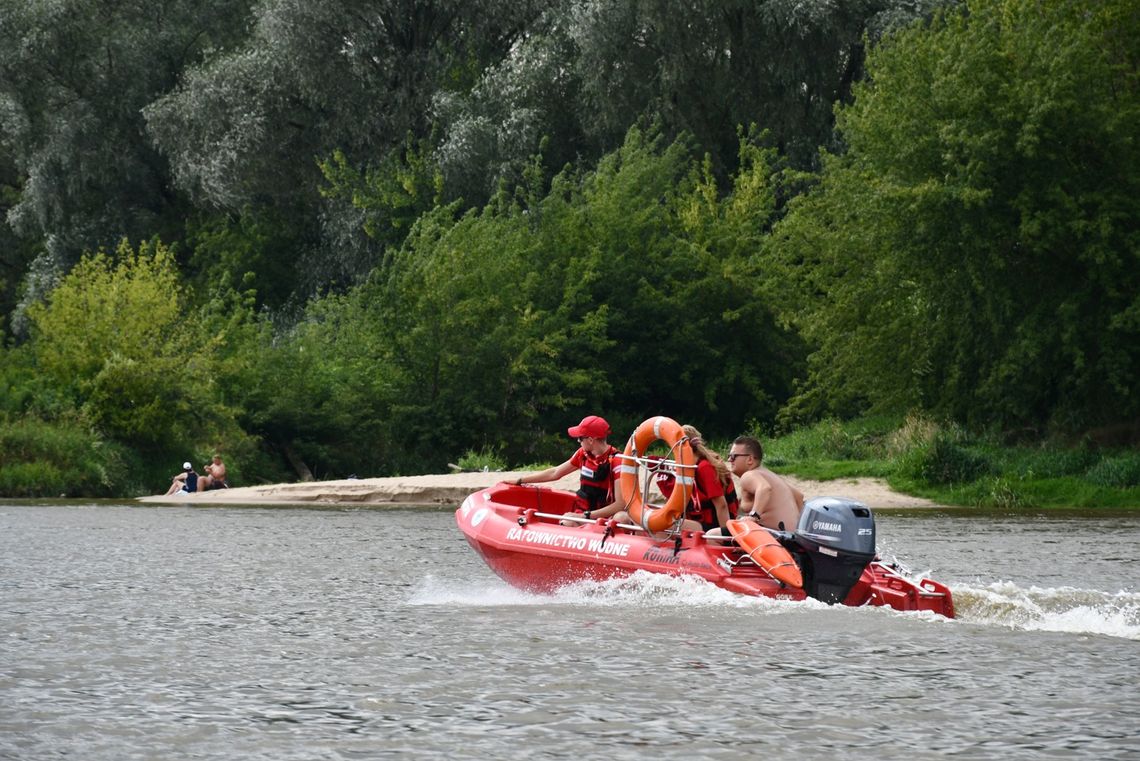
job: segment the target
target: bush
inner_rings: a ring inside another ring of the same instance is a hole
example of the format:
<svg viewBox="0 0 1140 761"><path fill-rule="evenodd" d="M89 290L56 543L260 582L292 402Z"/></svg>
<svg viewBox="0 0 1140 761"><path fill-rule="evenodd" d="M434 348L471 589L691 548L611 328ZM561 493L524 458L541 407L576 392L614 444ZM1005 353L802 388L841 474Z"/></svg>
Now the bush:
<svg viewBox="0 0 1140 761"><path fill-rule="evenodd" d="M495 452L485 447L479 451L468 450L459 459L457 464L463 471L501 471L506 470L506 462Z"/></svg>
<svg viewBox="0 0 1140 761"><path fill-rule="evenodd" d="M1087 470L1086 478L1091 484L1112 488L1126 488L1140 486L1140 453L1131 452L1105 458Z"/></svg>
<svg viewBox="0 0 1140 761"><path fill-rule="evenodd" d="M1018 474L1028 478L1058 478L1082 475L1101 460L1096 453L1083 447L1075 449L1045 449L1033 451L1019 458L1016 468Z"/></svg>
<svg viewBox="0 0 1140 761"><path fill-rule="evenodd" d="M819 443L821 454L830 459L847 460L865 459L867 453L863 438L859 435L848 431L836 421L832 420L820 424L820 438Z"/></svg>
<svg viewBox="0 0 1140 761"><path fill-rule="evenodd" d="M117 487L113 474L123 473L122 458L117 449L106 445L101 438L77 421L50 423L33 418L25 418L12 422L0 423L0 497L41 497L111 495Z"/></svg>
<svg viewBox="0 0 1140 761"><path fill-rule="evenodd" d="M1027 500L1015 484L1005 477L992 478L987 480L985 493L977 506L988 507L995 507L1001 509L1016 509L1026 506Z"/></svg>
<svg viewBox="0 0 1140 761"><path fill-rule="evenodd" d="M17 462L0 466L0 495L7 497L32 497L67 496L69 484L66 477L61 470L52 463L42 462Z"/></svg>
<svg viewBox="0 0 1140 761"><path fill-rule="evenodd" d="M790 433L777 439L765 441L763 436L758 435L765 447L765 463L769 465L785 464L790 461L815 459L822 460L864 460L876 457L882 435L874 431L864 430L860 421L845 424L831 418ZM758 426L753 426L751 435L757 435Z"/></svg>
<svg viewBox="0 0 1140 761"><path fill-rule="evenodd" d="M944 485L969 482L993 473L993 468L985 457L975 453L954 442L951 435L940 431L930 443L914 447L901 458L899 466L900 474L920 482L932 485Z"/></svg>
<svg viewBox="0 0 1140 761"><path fill-rule="evenodd" d="M902 426L889 434L886 441L886 448L888 456L897 457L917 448L926 447L933 443L940 431L939 425L931 419L910 413L905 420Z"/></svg>

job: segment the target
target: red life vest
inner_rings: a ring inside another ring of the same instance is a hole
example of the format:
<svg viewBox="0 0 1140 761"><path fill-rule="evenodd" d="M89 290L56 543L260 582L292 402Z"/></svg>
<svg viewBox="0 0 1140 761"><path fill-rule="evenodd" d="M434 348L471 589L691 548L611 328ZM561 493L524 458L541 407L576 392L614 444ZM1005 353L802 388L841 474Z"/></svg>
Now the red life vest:
<svg viewBox="0 0 1140 761"><path fill-rule="evenodd" d="M613 500L613 486L616 474L612 458L619 452L614 446L609 446L602 455L594 456L582 449L575 453L574 460L579 466L580 484L577 494L583 509L592 510L604 507Z"/></svg>
<svg viewBox="0 0 1140 761"><path fill-rule="evenodd" d="M696 480L692 503L686 514L687 518L700 522L704 530L708 531L719 526L719 524L713 499L702 490L702 482L700 476ZM730 518L734 518L738 515L739 499L731 476L727 483L722 485L724 497ZM727 526L720 526L724 533L728 535Z"/></svg>
<svg viewBox="0 0 1140 761"><path fill-rule="evenodd" d="M693 494L693 501L686 513L686 517L699 521L706 531L718 526L715 507L711 498L705 497L700 489L700 483L698 479ZM663 468L653 471L653 477L658 488L666 499L671 495L675 482L675 476L672 471ZM735 489L735 485L731 478L723 488L730 518L736 518L739 512L739 498ZM664 458L652 455L645 458L655 462ZM727 535L727 527L721 527ZM650 465L651 470L656 466Z"/></svg>
<svg viewBox="0 0 1140 761"><path fill-rule="evenodd" d="M666 500L671 496L674 486L676 478L673 471L657 464L665 458L657 455L648 455L644 458L651 462L647 466L653 474L654 481L658 489Z"/></svg>

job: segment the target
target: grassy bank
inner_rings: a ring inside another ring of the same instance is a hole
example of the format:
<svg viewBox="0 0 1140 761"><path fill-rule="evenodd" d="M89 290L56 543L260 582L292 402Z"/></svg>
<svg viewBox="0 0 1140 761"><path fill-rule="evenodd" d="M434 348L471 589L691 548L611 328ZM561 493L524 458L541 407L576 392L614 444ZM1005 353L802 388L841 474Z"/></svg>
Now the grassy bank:
<svg viewBox="0 0 1140 761"><path fill-rule="evenodd" d="M1003 444L997 437L971 434L957 426L909 416L905 418L865 418L849 422L825 421L780 437L759 436L765 448L765 463L775 471L814 480L866 477L881 478L900 493L924 497L944 505L995 508L1140 508L1140 450L1099 447L1086 442L1075 445L1056 442L1021 445ZM508 464L493 451L467 452L458 462L466 470L508 470ZM716 451L728 452L730 441L710 441ZM514 464L521 469L543 469L552 463ZM620 447L620 436L611 440Z"/></svg>
<svg viewBox="0 0 1140 761"><path fill-rule="evenodd" d="M973 435L958 427L913 417L904 420L869 418L848 422L826 421L778 438L763 438L768 466L777 471L817 480L867 476L883 478L897 491L928 498L945 505L1009 508L1073 507L1084 508L1140 508L1140 453L1134 449L1096 447L1087 441L1076 445L1048 442L1031 445L1007 445L992 436Z"/></svg>

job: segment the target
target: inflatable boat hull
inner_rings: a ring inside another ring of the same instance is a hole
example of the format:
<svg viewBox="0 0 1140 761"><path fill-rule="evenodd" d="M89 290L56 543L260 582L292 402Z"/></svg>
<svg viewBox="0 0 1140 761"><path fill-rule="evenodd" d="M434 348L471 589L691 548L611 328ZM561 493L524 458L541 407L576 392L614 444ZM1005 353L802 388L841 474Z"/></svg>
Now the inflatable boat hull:
<svg viewBox="0 0 1140 761"><path fill-rule="evenodd" d="M803 600L808 596L804 589L788 585L769 574L735 543L710 541L700 532L685 531L674 537L655 538L642 531L618 526L611 520L582 521L569 526L560 525L559 518L573 509L574 494L544 487L499 484L470 495L455 513L458 526L471 546L495 573L513 586L530 591L547 593L574 582L625 577L639 571L672 575L695 575L734 593L788 600ZM887 564L872 560L842 602L850 606L877 605L908 611L928 610L953 618L953 606L949 588L930 579L910 580Z"/></svg>

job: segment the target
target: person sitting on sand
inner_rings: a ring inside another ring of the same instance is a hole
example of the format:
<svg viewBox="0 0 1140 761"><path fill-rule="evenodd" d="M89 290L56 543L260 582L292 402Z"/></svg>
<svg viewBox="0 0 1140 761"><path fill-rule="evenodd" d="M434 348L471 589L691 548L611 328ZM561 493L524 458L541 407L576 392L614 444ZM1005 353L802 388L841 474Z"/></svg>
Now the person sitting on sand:
<svg viewBox="0 0 1140 761"><path fill-rule="evenodd" d="M206 474L198 480L197 491L203 491L217 489L228 488L228 484L226 480L226 469L221 457L218 455L214 455L211 462L205 466Z"/></svg>
<svg viewBox="0 0 1140 761"><path fill-rule="evenodd" d="M187 461L183 463L183 471L173 476L171 485L164 496L168 496L176 494L185 494L192 493L198 490L198 485L200 481L200 477L193 469L191 463Z"/></svg>

